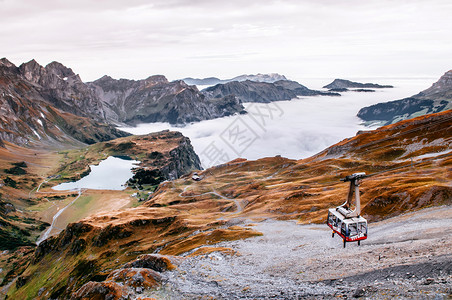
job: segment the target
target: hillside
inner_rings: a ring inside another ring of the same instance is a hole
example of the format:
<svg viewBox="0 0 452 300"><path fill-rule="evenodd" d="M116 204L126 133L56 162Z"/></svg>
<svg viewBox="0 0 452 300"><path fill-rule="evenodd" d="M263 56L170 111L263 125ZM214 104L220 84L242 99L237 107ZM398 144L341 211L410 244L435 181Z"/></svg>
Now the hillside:
<svg viewBox="0 0 452 300"><path fill-rule="evenodd" d="M413 118L418 116L452 109L452 70L447 72L436 82L429 88L413 96L399 100L392 101L384 103L380 103L367 107L362 108L357 115L360 118L369 123L377 123L385 125L394 123L399 121Z"/></svg>
<svg viewBox="0 0 452 300"><path fill-rule="evenodd" d="M189 299L209 295L224 298L245 295L252 297L271 297L275 293L292 292L283 285L267 292L241 280L228 286L229 279L217 277L207 272L223 261L234 263L246 249L239 247L241 242L227 242L254 237L253 242L264 241L272 244L270 229L264 223L252 224L264 220L280 222L279 236L289 235L288 228L309 236L292 245L294 251L302 251L303 247L320 252L333 251L323 247L323 235L332 236L324 224L313 232L300 225L287 225L285 220L295 220L300 224L324 223L327 209L343 203L348 187L338 179L358 171L363 171L370 175L361 185L363 214L370 222L385 220L391 226L393 218L408 212L415 213L424 208L444 205L450 207L452 199L451 177L452 115L450 111L416 118L367 132L362 132L333 146L310 158L298 161L279 157L264 158L254 161L239 159L198 173L202 180L197 182L188 176L161 184L145 203L137 207L101 213L71 224L57 236L52 237L41 243L32 256L24 271L11 287L8 294L13 298L66 298L72 294L73 299L110 295L114 298L168 295L168 290L155 288L163 283L170 284L169 290ZM306 296L315 297L311 290L329 297L340 293L342 279L347 282L350 296L360 288L344 276L368 276L360 256L375 260L370 251L385 261L372 263L384 274L395 264L400 268L392 272L406 276L401 264L415 267L417 263L430 261L432 279L430 289L447 293L448 278L443 282L439 271L451 272L441 259L450 260L448 231L434 231L439 238L417 243L413 251L399 251L401 240L392 246L376 240L385 237L376 231L356 252L360 255L347 257L347 252L340 252L341 257L361 266L354 271L333 274L323 278L313 277L314 270L334 270L338 262L331 257L328 265L323 265L324 259L312 251L312 257L305 257L304 269L295 274L291 273L292 265L279 262L260 272L252 267L251 274L270 274L268 278L258 277L273 283L271 275L285 281L290 276L305 288L295 292ZM384 290L373 283L369 293L395 293L398 285L393 285ZM417 293L423 288L415 281L399 278ZM243 273L248 262L236 265L233 274ZM378 279L386 282L391 279L385 275ZM207 267L208 260L215 265ZM384 225L378 225L380 230L384 230ZM263 250L267 246L259 244ZM178 280L184 280L181 286Z"/></svg>

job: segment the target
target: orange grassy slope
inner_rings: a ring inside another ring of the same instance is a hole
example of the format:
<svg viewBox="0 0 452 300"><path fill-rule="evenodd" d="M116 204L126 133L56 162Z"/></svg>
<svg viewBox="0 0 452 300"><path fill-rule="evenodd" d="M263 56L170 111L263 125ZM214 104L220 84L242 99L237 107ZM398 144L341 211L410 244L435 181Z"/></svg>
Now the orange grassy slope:
<svg viewBox="0 0 452 300"><path fill-rule="evenodd" d="M251 220L258 220L267 218L294 219L302 223L325 222L327 209L343 203L349 187L338 179L352 173L364 171L372 176L363 181L361 186L363 214L370 222L429 206L452 204L452 111L426 116L384 127L374 131L362 133L341 142L310 158L296 161L280 157L273 157L250 161L240 159L198 173L203 180L194 182L189 175L176 180L163 183L144 205L136 208L93 216L77 223L71 224L61 234L42 243L34 254L34 260L21 276L21 280L10 290L10 295L17 298L38 297L38 289L44 289L50 295L64 298L89 281L101 281L107 278L111 272L140 255L155 253L169 255L189 255L197 252L200 246L214 244L220 241L244 238L260 234L245 226Z"/></svg>

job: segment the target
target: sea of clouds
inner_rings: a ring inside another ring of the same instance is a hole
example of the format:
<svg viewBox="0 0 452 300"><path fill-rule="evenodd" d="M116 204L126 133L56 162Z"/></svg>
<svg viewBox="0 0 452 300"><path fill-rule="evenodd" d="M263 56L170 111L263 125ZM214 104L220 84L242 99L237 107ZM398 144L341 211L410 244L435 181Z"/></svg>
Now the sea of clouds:
<svg viewBox="0 0 452 300"><path fill-rule="evenodd" d="M119 129L135 134L144 134L168 129L182 132L185 136L189 137L196 152L200 157L204 168L223 163L240 157L252 160L267 157L279 155L293 159L301 159L311 156L336 143L346 138L354 136L359 130L367 130L377 128L364 126L363 121L356 117L357 112L363 107L378 103L399 99L413 95L431 86L435 79L428 78L416 79L368 79L362 78L355 81L395 85L393 89L377 89L375 93L352 92L342 93L341 97L320 96L310 97L302 97L288 101L279 101L268 104L248 103L243 104L249 113L245 115L238 115L190 124L183 127L176 127L166 123L155 123L141 124L135 127L120 127ZM319 89L332 81L328 79L305 79L298 81L311 89Z"/></svg>

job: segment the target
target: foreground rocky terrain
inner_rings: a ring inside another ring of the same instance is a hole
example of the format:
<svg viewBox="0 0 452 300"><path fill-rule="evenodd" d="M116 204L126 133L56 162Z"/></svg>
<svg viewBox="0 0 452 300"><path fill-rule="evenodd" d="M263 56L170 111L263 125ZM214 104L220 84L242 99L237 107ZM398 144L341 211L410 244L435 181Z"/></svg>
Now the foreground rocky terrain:
<svg viewBox="0 0 452 300"><path fill-rule="evenodd" d="M176 180L161 183L142 205L114 211L105 211L70 224L61 233L42 242L34 252L22 252L22 260L17 259L17 273L4 282L12 299L84 299L96 297L118 299L125 297L136 299L148 297L200 299L207 298L273 298L291 299L295 297L326 298L353 296L385 297L399 294L406 298L413 296L450 296L450 209L452 199L451 174L452 112L448 111L401 122L372 131L360 133L333 146L310 158L296 161L280 157L265 158L255 161L240 159L199 172L200 182L188 175ZM362 215L372 222L368 239L360 247L351 243L344 251L338 238L333 239L326 225L312 225L325 222L327 209L343 203L348 187L339 178L362 170L370 175L361 186Z"/></svg>
<svg viewBox="0 0 452 300"><path fill-rule="evenodd" d="M441 206L403 215L371 224L369 228L369 238L359 246L351 244L345 249L341 247L341 239L331 238L330 231L325 225L298 225L292 221L267 220L257 223L242 221L250 227L262 233L262 236L231 242L224 242L216 245L217 251L194 256L189 253L174 271L164 273L164 287L150 294L157 299L202 298L203 294L219 299L234 299L238 298L259 299L295 299L299 298L330 299L341 297L352 298L367 297L372 299L403 298L417 298L421 295L426 298L446 299L452 292L452 256L450 252L452 232L451 206Z"/></svg>
<svg viewBox="0 0 452 300"><path fill-rule="evenodd" d="M383 125L390 124L403 120L413 118L418 116L452 109L452 70L449 70L436 82L429 88L419 93L408 98L383 103L379 103L371 106L362 108L357 115L360 118L370 123L378 123Z"/></svg>

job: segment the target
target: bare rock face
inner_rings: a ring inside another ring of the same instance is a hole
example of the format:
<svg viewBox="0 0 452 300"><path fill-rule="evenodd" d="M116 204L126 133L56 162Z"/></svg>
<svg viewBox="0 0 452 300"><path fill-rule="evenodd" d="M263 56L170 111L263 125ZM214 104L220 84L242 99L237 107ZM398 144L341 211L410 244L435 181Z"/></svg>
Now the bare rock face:
<svg viewBox="0 0 452 300"><path fill-rule="evenodd" d="M95 121L101 119L95 115L102 107L92 98L84 97L84 91L90 91L72 71L58 63L51 63L45 68L37 64L34 60L22 65L18 68L4 58L0 62L0 108L2 112L0 116L0 139L20 145L38 144L42 146L60 147L64 144L79 145L83 143L89 144L129 135L114 128L113 126Z"/></svg>
<svg viewBox="0 0 452 300"><path fill-rule="evenodd" d="M126 264L123 268L144 268L151 269L157 272L162 272L174 269L175 267L167 256L155 254L146 254L139 257L135 260Z"/></svg>
<svg viewBox="0 0 452 300"><path fill-rule="evenodd" d="M50 63L45 67L40 66L35 60L22 64L19 68L22 75L29 81L38 85L40 88L42 96L56 107L63 110L80 116L89 117L100 121L105 119L103 106L95 94L91 91L87 85L83 83L79 75L75 74L71 69L66 67L58 62L54 62Z"/></svg>
<svg viewBox="0 0 452 300"><path fill-rule="evenodd" d="M72 295L70 299L73 300L109 299L123 299L127 294L126 288L115 282L96 282L90 281L81 287L77 292Z"/></svg>
<svg viewBox="0 0 452 300"><path fill-rule="evenodd" d="M168 122L172 124L181 124L226 116L236 113L241 113L244 109L239 100L234 98L229 97L220 101L212 101L199 92L196 87L187 85L184 81L177 81L169 82L164 76L156 75L143 80L138 81L122 79L118 80L105 76L89 84L91 88L105 105L107 118L113 120L130 124L145 122Z"/></svg>
<svg viewBox="0 0 452 300"><path fill-rule="evenodd" d="M157 272L151 269L147 268L127 268L123 269L119 269L112 272L110 274L105 281L110 281L119 282L130 287L139 288L151 288L159 286L161 279L161 275Z"/></svg>
<svg viewBox="0 0 452 300"><path fill-rule="evenodd" d="M379 122L383 125L395 123L401 120L410 119L419 116L444 111L452 109L452 70L449 70L435 83L429 88L411 97L384 103L380 103L370 106L362 108L358 113L357 116L365 121L372 122Z"/></svg>

